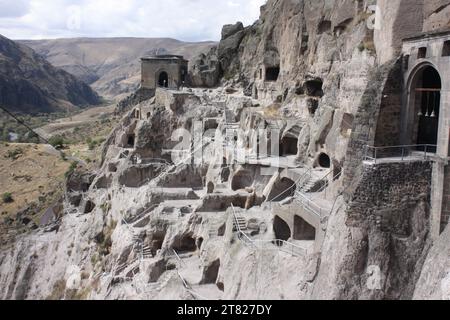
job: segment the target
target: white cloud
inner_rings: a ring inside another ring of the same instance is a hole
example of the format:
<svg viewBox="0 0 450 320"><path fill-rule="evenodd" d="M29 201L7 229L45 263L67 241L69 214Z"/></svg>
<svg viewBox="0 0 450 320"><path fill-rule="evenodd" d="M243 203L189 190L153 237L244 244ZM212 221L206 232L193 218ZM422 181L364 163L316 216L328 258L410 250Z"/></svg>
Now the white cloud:
<svg viewBox="0 0 450 320"><path fill-rule="evenodd" d="M169 37L187 41L216 40L220 39L220 32L223 25L240 21L247 25L252 23L259 18L259 7L264 4L266 0L117 0L17 0L13 2L8 0L0 0L0 33L13 39L29 39L71 37Z"/></svg>

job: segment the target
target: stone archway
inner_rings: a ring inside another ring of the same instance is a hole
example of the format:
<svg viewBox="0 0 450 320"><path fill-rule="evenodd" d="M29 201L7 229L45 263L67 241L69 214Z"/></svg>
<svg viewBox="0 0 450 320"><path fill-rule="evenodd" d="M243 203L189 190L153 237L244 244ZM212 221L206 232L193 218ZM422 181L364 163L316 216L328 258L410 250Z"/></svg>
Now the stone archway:
<svg viewBox="0 0 450 320"><path fill-rule="evenodd" d="M438 139L439 118L441 109L441 92L442 86L441 77L438 71L433 65L427 63L418 67L412 74L408 83L409 101L407 108L407 123L406 142L417 145L437 145ZM428 147L427 151L436 151L436 148ZM423 150L423 147L418 148Z"/></svg>
<svg viewBox="0 0 450 320"><path fill-rule="evenodd" d="M294 181L288 178L282 178L282 179L278 181L274 184L272 189L268 197L269 201L274 202L280 202L290 197L294 197L296 189L296 185Z"/></svg>
<svg viewBox="0 0 450 320"><path fill-rule="evenodd" d="M167 88L169 85L169 77L167 72L163 71L159 73L158 80L158 85L159 87L163 87Z"/></svg>

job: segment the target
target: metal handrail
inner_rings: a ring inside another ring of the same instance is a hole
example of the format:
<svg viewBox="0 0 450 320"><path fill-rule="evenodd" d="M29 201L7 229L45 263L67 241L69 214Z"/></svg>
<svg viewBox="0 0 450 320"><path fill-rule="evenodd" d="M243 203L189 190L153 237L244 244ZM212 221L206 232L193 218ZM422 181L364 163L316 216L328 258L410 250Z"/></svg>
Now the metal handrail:
<svg viewBox="0 0 450 320"><path fill-rule="evenodd" d="M328 212L328 210L322 207L316 203L309 197L304 193L300 191L297 191L297 194L305 208L309 210L320 218L322 218L324 212ZM316 193L321 193L329 187L329 183L328 182ZM342 174L342 171L341 171L333 177L333 180ZM330 174L329 172L322 180L323 180L328 177Z"/></svg>
<svg viewBox="0 0 450 320"><path fill-rule="evenodd" d="M235 208L233 204L231 204L231 206L238 231L239 235L238 237L241 241L243 236L246 240L247 242L245 243L249 243L253 246L258 249L259 247L256 245L259 243L264 245L265 244L272 244L276 243L278 244L282 244L283 246L276 246L278 250L283 251L282 249L284 245L285 246L289 246L293 249L288 252L295 256L297 253L294 249L299 249L303 253L307 252L307 249L286 241L278 239L272 240L255 240L251 239L248 235L244 233L240 227L238 220L238 217Z"/></svg>
<svg viewBox="0 0 450 320"><path fill-rule="evenodd" d="M299 184L303 179L312 169L310 169L305 173L291 186L278 195L272 198L273 199L266 202L274 202L274 200L280 197L286 193L291 189L295 187L296 188L297 188Z"/></svg>
<svg viewBox="0 0 450 320"><path fill-rule="evenodd" d="M280 250L284 247L290 247L293 249L287 252L292 253L293 256L295 252L296 253L294 249L298 249L299 250L303 253L307 252L307 249L292 243L284 240L277 239L275 240L253 240L253 243L256 244L260 243L264 245L265 244L275 244L277 245L276 249L279 250ZM282 244L281 246L279 245Z"/></svg>
<svg viewBox="0 0 450 320"><path fill-rule="evenodd" d="M239 234L245 238L248 242L253 243L253 241L248 235L244 233L240 227L236 211L234 206L232 202L231 207L233 212L234 218L234 220L236 224L238 231ZM241 239L240 236L239 238Z"/></svg>
<svg viewBox="0 0 450 320"><path fill-rule="evenodd" d="M310 168L303 176L301 180L298 184L297 186L297 190L300 191L301 189L308 180L312 178L312 174L313 168Z"/></svg>
<svg viewBox="0 0 450 320"><path fill-rule="evenodd" d="M322 210L325 210L314 202L310 199L305 196L306 195L301 192L297 191L297 195L298 195L297 199L300 198L299 200L300 200L305 207L307 209L320 218L322 217ZM318 210L314 208L315 207L319 208L318 209Z"/></svg>
<svg viewBox="0 0 450 320"><path fill-rule="evenodd" d="M181 265L185 265L185 264L182 260L174 248L172 251L174 254L174 255L179 262L180 266L177 266L176 270L177 274L181 281L182 281L183 285L188 292L194 296L195 296L201 300L209 300L193 290L192 286L187 282L181 274L179 269Z"/></svg>
<svg viewBox="0 0 450 320"><path fill-rule="evenodd" d="M364 155L364 161L374 161L376 165L378 159L389 158L385 156L380 156L381 151L385 150L386 151L397 149L401 152L401 159L403 162L408 155L404 153L411 151L410 149L414 149L423 148L423 151L419 150L415 150L415 151L424 153L424 159L428 159L428 155L434 154L434 152L428 151L432 148L437 148L437 145L425 144L419 144L415 145L405 145L391 146L379 147L367 145L364 146L365 150ZM371 150L373 156L368 155Z"/></svg>
<svg viewBox="0 0 450 320"><path fill-rule="evenodd" d="M145 164L143 165L152 164L163 164L170 165L170 164L166 159L158 158L140 158L139 160L141 160L141 163L138 163L138 159L138 158L136 155L132 157L132 163L135 164Z"/></svg>
<svg viewBox="0 0 450 320"><path fill-rule="evenodd" d="M178 261L179 261L180 265L185 265L183 266L187 265L182 260L178 254L175 249L172 249L172 250L174 254L174 255Z"/></svg>

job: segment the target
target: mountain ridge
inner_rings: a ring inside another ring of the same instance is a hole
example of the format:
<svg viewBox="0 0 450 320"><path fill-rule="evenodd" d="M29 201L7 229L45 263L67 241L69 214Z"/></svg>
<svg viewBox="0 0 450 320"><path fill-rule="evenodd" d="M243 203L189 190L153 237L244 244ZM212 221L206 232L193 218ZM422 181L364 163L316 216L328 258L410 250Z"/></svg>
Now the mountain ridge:
<svg viewBox="0 0 450 320"><path fill-rule="evenodd" d="M212 41L194 42L186 42L171 38L142 38L126 37L104 38L84 38L70 38L35 40L20 40L19 42L31 47L55 66L63 69L89 84L98 92L105 97L111 99L119 99L133 92L140 86L140 58L150 54L155 54L155 51L161 50L165 53L184 55L189 60L206 51L218 43Z"/></svg>
<svg viewBox="0 0 450 320"><path fill-rule="evenodd" d="M9 108L13 111L33 114L42 112L47 113L59 111L71 111L91 105L98 105L100 102L99 96L85 83L79 80L71 74L52 65L31 48L25 45L14 41L0 35L0 103L4 106Z"/></svg>

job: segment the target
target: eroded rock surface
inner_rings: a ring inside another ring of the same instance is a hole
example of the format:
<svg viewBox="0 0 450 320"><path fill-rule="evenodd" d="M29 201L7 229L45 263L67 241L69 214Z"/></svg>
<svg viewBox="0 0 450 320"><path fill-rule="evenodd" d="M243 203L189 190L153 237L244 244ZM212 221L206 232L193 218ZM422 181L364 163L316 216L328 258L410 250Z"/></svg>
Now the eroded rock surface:
<svg viewBox="0 0 450 320"><path fill-rule="evenodd" d="M428 161L373 163L364 159L364 145L391 143L384 120L386 107L396 108L401 96L400 86L395 85L399 70L400 38L441 25L447 1L397 1L269 1L261 10L261 18L249 28L240 24L224 26L221 43L208 54L199 57L191 74L193 85L200 88L175 91L158 89L154 98L140 103L127 114L105 143L101 169L91 175L77 171L69 181L64 213L57 230L39 230L18 240L15 248L5 248L0 254L0 298L8 299L32 298L76 299L399 299L448 297L448 230L434 244L430 236L430 219L432 166ZM367 6L377 4L391 10L380 30L368 28ZM280 144L275 157L270 157L255 141L271 146ZM417 13L408 17L408 26L398 29L404 10ZM267 135L259 138L256 129L267 130Z"/></svg>

